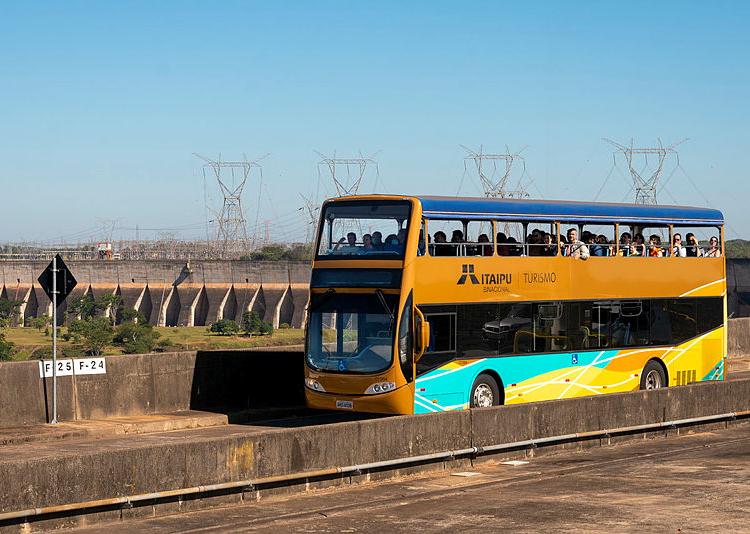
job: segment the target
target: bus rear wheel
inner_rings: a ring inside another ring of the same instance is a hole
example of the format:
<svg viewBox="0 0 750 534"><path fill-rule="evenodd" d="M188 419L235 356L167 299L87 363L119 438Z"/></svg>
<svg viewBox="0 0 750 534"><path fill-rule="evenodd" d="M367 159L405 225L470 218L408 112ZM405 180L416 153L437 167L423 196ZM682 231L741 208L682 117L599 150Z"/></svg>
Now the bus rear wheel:
<svg viewBox="0 0 750 534"><path fill-rule="evenodd" d="M500 404L500 394L498 385L494 378L488 374L482 372L476 379L473 384L470 396L470 408L478 408L496 406Z"/></svg>
<svg viewBox="0 0 750 534"><path fill-rule="evenodd" d="M665 373L663 367L657 362L652 360L646 364L642 372L640 380L640 389L645 390L656 389L666 387L667 383Z"/></svg>

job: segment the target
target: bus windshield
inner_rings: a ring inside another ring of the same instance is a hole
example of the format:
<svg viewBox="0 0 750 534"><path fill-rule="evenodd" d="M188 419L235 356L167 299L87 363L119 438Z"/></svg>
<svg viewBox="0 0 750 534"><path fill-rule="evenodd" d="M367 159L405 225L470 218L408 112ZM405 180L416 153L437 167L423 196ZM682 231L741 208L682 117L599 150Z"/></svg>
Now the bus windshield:
<svg viewBox="0 0 750 534"><path fill-rule="evenodd" d="M326 204L323 216L323 221L318 250L318 257L330 258L359 256L372 258L379 256L386 258L403 258L407 236L407 226L410 213L410 202L401 200L359 200L357 201L336 201Z"/></svg>
<svg viewBox="0 0 750 534"><path fill-rule="evenodd" d="M312 302L309 321L306 360L311 368L321 371L330 371L344 373L375 373L385 370L391 365L396 325L395 316L399 296L390 294L335 294L331 289L328 293L317 296Z"/></svg>

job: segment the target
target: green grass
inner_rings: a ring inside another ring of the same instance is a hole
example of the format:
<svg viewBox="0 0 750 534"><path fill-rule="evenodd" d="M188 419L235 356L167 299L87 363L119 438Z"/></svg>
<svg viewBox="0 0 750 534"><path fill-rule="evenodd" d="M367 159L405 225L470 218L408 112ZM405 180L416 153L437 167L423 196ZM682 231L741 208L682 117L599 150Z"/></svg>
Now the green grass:
<svg viewBox="0 0 750 534"><path fill-rule="evenodd" d="M187 350L199 350L229 348L243 348L300 344L304 343L304 329L275 329L272 335L254 336L249 336L242 334L227 336L209 333L207 327L156 327L155 330L161 334L160 340L167 339L174 344L166 350L172 351ZM0 333L4 334L6 340L15 344L16 351L13 360L25 360L31 358L34 350L47 347L51 349L52 343L51 328L49 336L44 334L44 330L40 331L28 327L23 328L0 328ZM76 348L73 343L64 341L61 336L67 332L67 327L59 327L58 332L58 344L59 350ZM116 346L110 346L105 351L106 355L122 354L122 350Z"/></svg>

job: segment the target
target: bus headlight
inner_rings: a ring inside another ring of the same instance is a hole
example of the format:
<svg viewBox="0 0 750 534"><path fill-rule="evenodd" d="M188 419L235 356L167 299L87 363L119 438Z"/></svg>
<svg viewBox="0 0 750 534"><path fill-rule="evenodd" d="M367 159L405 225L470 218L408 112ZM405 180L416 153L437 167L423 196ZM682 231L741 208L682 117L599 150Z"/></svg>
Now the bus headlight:
<svg viewBox="0 0 750 534"><path fill-rule="evenodd" d="M371 385L365 390L364 394L368 394L368 395L385 393L396 389L395 382L380 382Z"/></svg>
<svg viewBox="0 0 750 534"><path fill-rule="evenodd" d="M325 392L325 390L321 384L318 381L311 378L305 378L305 386L310 389L320 392Z"/></svg>

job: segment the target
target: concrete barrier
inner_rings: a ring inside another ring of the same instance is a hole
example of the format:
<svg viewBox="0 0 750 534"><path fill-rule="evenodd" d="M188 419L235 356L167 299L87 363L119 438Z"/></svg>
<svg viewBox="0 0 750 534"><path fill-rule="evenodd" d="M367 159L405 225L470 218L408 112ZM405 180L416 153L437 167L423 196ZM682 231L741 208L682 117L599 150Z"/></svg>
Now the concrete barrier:
<svg viewBox="0 0 750 534"><path fill-rule="evenodd" d="M67 421L169 412L193 409L226 413L253 408L299 406L304 403L302 387L303 372L301 351L228 350L109 356L105 358L107 374L58 376L58 421ZM52 378L40 379L38 360L22 362L3 362L0 366L0 428L4 428L49 422L52 409Z"/></svg>
<svg viewBox="0 0 750 534"><path fill-rule="evenodd" d="M298 428L273 428L230 426L176 431L163 434L102 439L95 442L70 442L40 443L0 448L0 512L176 489L191 486L243 480L366 463L458 449L659 422L750 409L750 379L725 382L707 382L664 389L471 410L413 416L389 417ZM211 501L205 494L200 500L172 501L163 505L103 512L85 521L170 512L210 505ZM372 473L313 480L314 484L346 484L366 480ZM311 481L305 480L274 491L305 491ZM79 521L76 517L44 523L50 528ZM596 446L606 440L599 438L568 446ZM423 465L422 469L446 469L444 461ZM3 525L18 532L22 525L18 522ZM240 500L242 496L221 494L220 499ZM495 460L520 453L503 452ZM249 493L257 499L256 488ZM675 431L662 429L658 433Z"/></svg>
<svg viewBox="0 0 750 534"><path fill-rule="evenodd" d="M745 357L750 356L750 318L737 318L728 320L728 357Z"/></svg>

